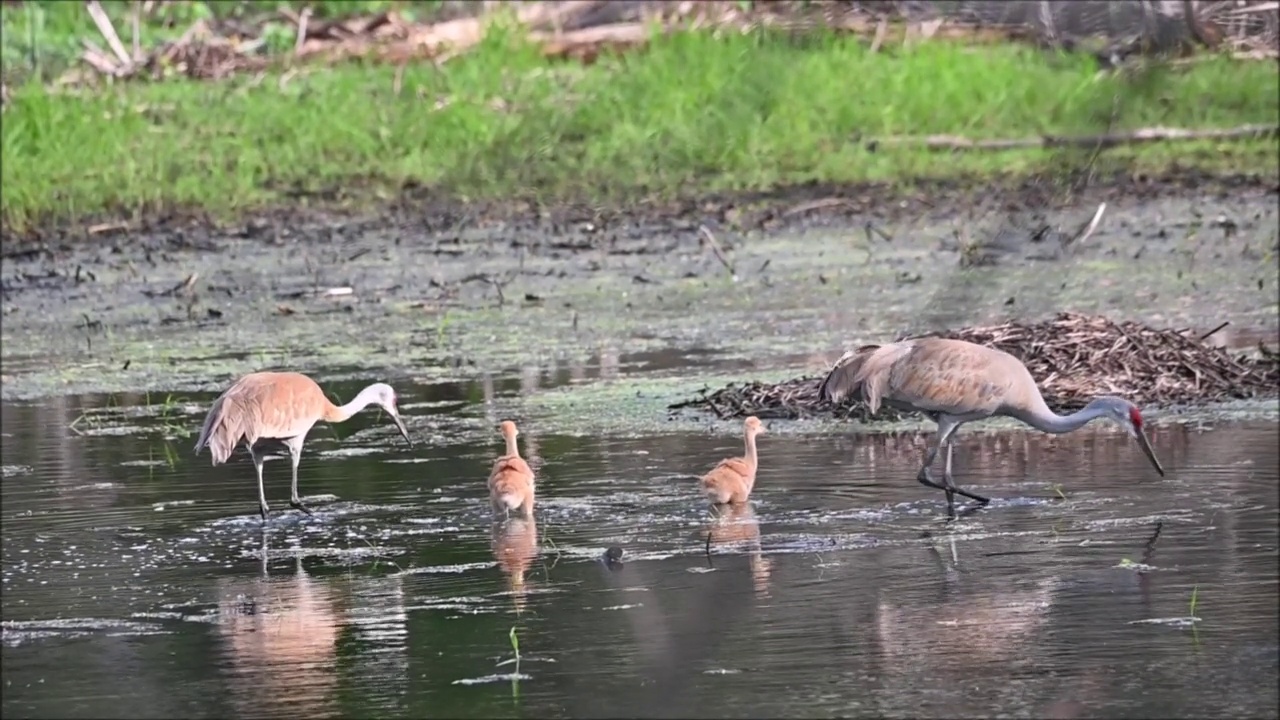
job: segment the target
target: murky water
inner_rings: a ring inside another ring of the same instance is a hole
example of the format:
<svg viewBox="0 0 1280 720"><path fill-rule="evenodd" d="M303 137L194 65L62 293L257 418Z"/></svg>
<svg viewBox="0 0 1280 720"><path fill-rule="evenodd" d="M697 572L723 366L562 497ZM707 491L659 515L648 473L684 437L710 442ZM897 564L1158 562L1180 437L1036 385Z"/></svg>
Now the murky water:
<svg viewBox="0 0 1280 720"><path fill-rule="evenodd" d="M401 403L418 444L411 451L375 413L313 432L301 469L301 491L317 511L312 519L288 510L288 463L268 462L268 498L276 512L264 529L258 520L252 467L242 454L218 469L190 452L192 431L214 395L81 397L3 406L3 710L5 717L992 717L1273 717L1277 714L1280 449L1275 421L1158 427L1152 440L1170 474L1161 480L1127 438L1102 426L1055 439L1034 433L962 432L956 456L958 482L997 497L989 508L946 524L942 496L914 482L924 436L827 434L802 423L773 422L761 442L762 466L752 508L713 521L693 489L693 475L741 447L736 423L645 436L558 434L552 414L520 413L522 449L541 475L536 525L514 520L494 528L487 514L484 479L500 444L493 425L522 384L515 377L479 385L404 385ZM325 387L349 398L360 385L336 380ZM614 545L625 552L620 567L600 559Z"/></svg>

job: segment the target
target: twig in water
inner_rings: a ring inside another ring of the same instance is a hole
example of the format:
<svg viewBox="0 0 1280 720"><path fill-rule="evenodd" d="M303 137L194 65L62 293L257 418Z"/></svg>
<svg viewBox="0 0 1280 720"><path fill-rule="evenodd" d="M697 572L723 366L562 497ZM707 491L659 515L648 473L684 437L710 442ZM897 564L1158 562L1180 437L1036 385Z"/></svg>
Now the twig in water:
<svg viewBox="0 0 1280 720"><path fill-rule="evenodd" d="M1099 206L1092 219L1077 232L1075 236L1067 240L1062 244L1065 246L1077 243L1083 243L1095 232L1101 220L1106 209L1106 203L1102 202Z"/></svg>
<svg viewBox="0 0 1280 720"><path fill-rule="evenodd" d="M505 296L503 290L504 285L510 280L503 281L484 273L476 273L463 278L458 283L463 284L475 281L484 282L492 286L496 291L498 296L499 306L505 305Z"/></svg>
<svg viewBox="0 0 1280 720"><path fill-rule="evenodd" d="M1223 321L1220 325L1198 337L1197 341L1202 342L1219 331L1230 325L1230 321Z"/></svg>
<svg viewBox="0 0 1280 720"><path fill-rule="evenodd" d="M700 235L704 241L712 250L715 256L728 271L736 280L736 273L732 264L726 256L709 228L704 224L699 226L699 231Z"/></svg>

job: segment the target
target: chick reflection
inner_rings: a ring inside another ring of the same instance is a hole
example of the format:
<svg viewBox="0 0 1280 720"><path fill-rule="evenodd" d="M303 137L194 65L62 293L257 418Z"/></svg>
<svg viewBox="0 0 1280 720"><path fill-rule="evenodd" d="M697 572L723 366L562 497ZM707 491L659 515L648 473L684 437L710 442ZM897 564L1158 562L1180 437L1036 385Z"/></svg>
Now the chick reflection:
<svg viewBox="0 0 1280 720"><path fill-rule="evenodd" d="M514 606L517 614L523 612L526 600L525 576L531 564L537 556L539 550L536 522L531 518L514 517L503 521L494 522L492 529L492 551L499 566L507 577L508 590L512 594Z"/></svg>
<svg viewBox="0 0 1280 720"><path fill-rule="evenodd" d="M762 597L768 595L772 561L763 555L761 546L759 524L753 507L748 503L733 505L720 505L711 511L713 519L707 527L707 539L706 548L709 562L712 545L730 545L745 544L749 546L748 560L755 592Z"/></svg>
<svg viewBox="0 0 1280 720"><path fill-rule="evenodd" d="M268 543L265 531L262 540L261 577L256 579L221 579L218 584L221 599L221 617L217 627L235 676L253 681L233 683L236 691L231 700L241 714L315 717L333 717L338 715L336 704L336 648L339 626L337 609L327 585L312 580L303 569L301 557L295 558L294 574L275 578L268 577L267 566Z"/></svg>

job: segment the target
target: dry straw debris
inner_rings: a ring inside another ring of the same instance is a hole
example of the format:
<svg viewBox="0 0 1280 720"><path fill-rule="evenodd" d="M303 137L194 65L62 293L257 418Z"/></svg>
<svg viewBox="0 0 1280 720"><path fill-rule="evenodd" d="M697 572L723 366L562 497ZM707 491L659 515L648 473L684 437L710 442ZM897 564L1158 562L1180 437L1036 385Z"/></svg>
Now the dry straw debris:
<svg viewBox="0 0 1280 720"><path fill-rule="evenodd" d="M936 335L1001 349L1024 361L1050 407L1060 412L1077 410L1098 394L1120 395L1142 406L1170 406L1202 404L1226 400L1276 396L1280 389L1280 353L1260 345L1258 356L1234 356L1224 348L1209 346L1185 329L1156 329L1131 321L1116 323L1104 317L1062 313L1048 321L1031 324L1015 323L955 330ZM795 418L824 414L867 421L892 421L903 416L891 408L884 408L872 419L862 401L850 400L836 408L818 398L819 377L803 377L776 384L759 383L734 384L670 406L674 409L692 407L708 409L723 419L754 415L764 418Z"/></svg>
<svg viewBox="0 0 1280 720"><path fill-rule="evenodd" d="M605 0L459 3L463 16L436 21L411 19L394 9L330 19L313 18L305 4L299 12L282 3L278 9L248 18L200 19L175 40L153 48L142 48L138 38L143 16L167 4L156 0L133 3L129 47L98 0L88 0L86 7L106 47L84 37L82 59L94 74L117 79L159 77L175 71L197 78L218 78L238 73L255 73L283 62L333 62L358 57L401 65L424 60L438 65L479 45L493 19L504 12L550 57L592 62L603 52L626 52L645 47L655 27L665 32L681 27L737 32L764 26L796 33L821 28L866 38L873 50L937 39L977 43L1020 41L1042 45L1090 49L1105 62L1146 53L1188 55L1202 48L1243 58L1275 58L1280 40L1280 15L1273 0L1235 0L1231 2L1158 4L1132 0L1070 3L1038 2L965 2L829 0L754 2L645 0L637 3ZM271 58L265 33L268 26L290 28L292 54ZM77 84L90 78L73 71L61 84Z"/></svg>

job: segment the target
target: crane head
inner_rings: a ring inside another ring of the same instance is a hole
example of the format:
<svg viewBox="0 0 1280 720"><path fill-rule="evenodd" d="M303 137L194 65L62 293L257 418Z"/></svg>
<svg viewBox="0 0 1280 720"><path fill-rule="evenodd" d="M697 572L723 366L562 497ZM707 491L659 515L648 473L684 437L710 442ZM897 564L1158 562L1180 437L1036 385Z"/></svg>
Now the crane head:
<svg viewBox="0 0 1280 720"><path fill-rule="evenodd" d="M510 420L505 420L500 423L500 431L503 437L515 438L519 433L518 429L514 422Z"/></svg>
<svg viewBox="0 0 1280 720"><path fill-rule="evenodd" d="M402 436L412 448L412 443L406 427L397 409L397 400L395 392L391 386L384 383L376 383L368 387L365 392L371 392L373 397L371 402L377 405L387 412Z"/></svg>
<svg viewBox="0 0 1280 720"><path fill-rule="evenodd" d="M1104 409L1109 417L1126 430L1128 434L1136 440L1144 454L1162 477L1166 474L1155 455L1145 431L1144 420L1140 410L1137 406L1122 398L1105 396L1095 399L1095 403Z"/></svg>
<svg viewBox="0 0 1280 720"><path fill-rule="evenodd" d="M750 416L744 421L745 430L749 433L755 435L762 434L768 431L766 427L756 416Z"/></svg>

